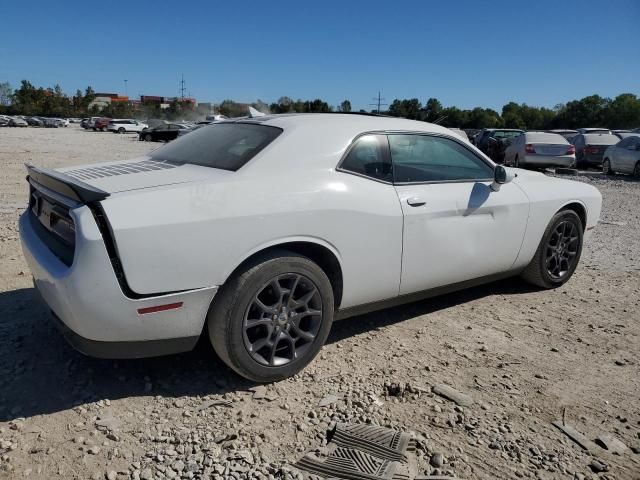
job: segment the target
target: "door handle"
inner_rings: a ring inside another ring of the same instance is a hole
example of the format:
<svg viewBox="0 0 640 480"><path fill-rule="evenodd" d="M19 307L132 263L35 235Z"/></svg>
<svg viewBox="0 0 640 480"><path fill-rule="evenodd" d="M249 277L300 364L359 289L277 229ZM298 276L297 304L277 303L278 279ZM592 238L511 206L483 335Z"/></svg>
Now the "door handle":
<svg viewBox="0 0 640 480"><path fill-rule="evenodd" d="M419 197L411 197L407 199L407 203L409 206L416 207L422 206L426 204L426 201Z"/></svg>

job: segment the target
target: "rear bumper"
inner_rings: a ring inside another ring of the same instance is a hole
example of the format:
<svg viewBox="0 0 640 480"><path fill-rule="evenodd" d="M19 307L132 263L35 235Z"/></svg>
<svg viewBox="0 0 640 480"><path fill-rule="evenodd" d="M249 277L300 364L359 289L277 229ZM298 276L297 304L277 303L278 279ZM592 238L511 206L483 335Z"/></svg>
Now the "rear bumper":
<svg viewBox="0 0 640 480"><path fill-rule="evenodd" d="M564 155L560 156L544 155L525 155L523 159L520 163L526 165L547 166L551 166L570 167L574 166L576 160L574 155Z"/></svg>
<svg viewBox="0 0 640 480"><path fill-rule="evenodd" d="M69 328L52 310L51 315L53 322L68 343L76 350L88 356L105 359L132 359L167 355L189 351L194 348L200 336L141 341L96 341L81 336Z"/></svg>
<svg viewBox="0 0 640 480"><path fill-rule="evenodd" d="M591 165L599 165L601 166L603 162L604 152L603 153L597 154L587 154L585 153L583 157L583 162L588 164Z"/></svg>
<svg viewBox="0 0 640 480"><path fill-rule="evenodd" d="M190 350L202 331L208 308L218 288L213 287L144 298L130 298L124 295L117 280L103 241L90 209L84 206L71 211L76 227L76 243L73 262L69 267L56 257L35 232L26 212L21 216L19 224L23 252L34 279L34 284L45 302L59 320L66 338L79 350L90 355L112 358L131 358ZM138 309L182 302L181 306L176 309L144 314L139 314Z"/></svg>

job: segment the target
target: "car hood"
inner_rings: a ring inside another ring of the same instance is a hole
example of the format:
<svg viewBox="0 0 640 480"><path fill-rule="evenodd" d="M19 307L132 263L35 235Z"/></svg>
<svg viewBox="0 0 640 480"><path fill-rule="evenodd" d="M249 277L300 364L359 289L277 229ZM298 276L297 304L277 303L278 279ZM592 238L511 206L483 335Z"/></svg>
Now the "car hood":
<svg viewBox="0 0 640 480"><path fill-rule="evenodd" d="M129 160L93 164L77 167L61 168L55 170L74 179L111 194L116 193L176 184L221 180L233 174L233 172L190 164L181 164L157 160L147 156Z"/></svg>

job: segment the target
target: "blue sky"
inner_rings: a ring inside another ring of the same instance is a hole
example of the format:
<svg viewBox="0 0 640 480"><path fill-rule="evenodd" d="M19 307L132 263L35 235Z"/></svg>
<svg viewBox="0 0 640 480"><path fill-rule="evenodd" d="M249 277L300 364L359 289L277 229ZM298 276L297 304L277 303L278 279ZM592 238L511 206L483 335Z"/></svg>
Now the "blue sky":
<svg viewBox="0 0 640 480"><path fill-rule="evenodd" d="M510 100L546 107L596 93L607 97L626 92L640 94L640 0L527 1L332 1L170 1L89 2L85 1L4 1L1 11L0 82L9 81L15 88L24 77L39 87L60 83L68 94L90 85L96 90L124 93L126 78L128 95L178 95L180 75L184 74L187 92L201 101L220 101L228 97L240 101L274 101L283 95L306 99L321 98L335 105L347 97L356 108L366 108L380 89L388 102L395 98L437 98L444 104L466 108L484 106L498 109Z"/></svg>

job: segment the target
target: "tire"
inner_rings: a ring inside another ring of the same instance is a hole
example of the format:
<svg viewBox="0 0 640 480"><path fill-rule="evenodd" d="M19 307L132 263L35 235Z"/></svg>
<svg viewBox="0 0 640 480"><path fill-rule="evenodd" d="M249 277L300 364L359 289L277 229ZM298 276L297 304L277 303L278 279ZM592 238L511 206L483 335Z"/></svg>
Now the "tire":
<svg viewBox="0 0 640 480"><path fill-rule="evenodd" d="M231 276L216 295L207 315L207 322L210 341L216 353L226 364L241 376L256 382L272 382L282 380L298 373L316 356L328 337L334 314L334 300L332 287L327 276L321 268L308 258L285 250L281 250L264 255ZM288 307L304 299L306 295L313 295L304 306ZM288 303L288 294L283 293L287 287L294 292L293 303ZM278 303L274 281L280 286L280 299ZM302 316L294 312L303 309ZM279 339L275 342L269 342L275 336ZM309 338L297 333L304 332ZM309 315L308 311L317 312Z"/></svg>
<svg viewBox="0 0 640 480"><path fill-rule="evenodd" d="M151 134L145 134L143 138L145 142L148 142L152 141L152 137Z"/></svg>
<svg viewBox="0 0 640 480"><path fill-rule="evenodd" d="M610 161L608 158L604 160L603 165L603 174L610 176L614 176L615 174L616 173L612 170Z"/></svg>
<svg viewBox="0 0 640 480"><path fill-rule="evenodd" d="M633 171L633 177L640 179L640 161L636 163L636 164Z"/></svg>
<svg viewBox="0 0 640 480"><path fill-rule="evenodd" d="M573 210L562 210L556 213L549 223L533 258L521 275L524 280L532 284L545 289L557 288L567 282L573 274L579 262L583 244L583 226L579 217ZM557 238L557 230L562 228L563 224L574 226L570 237L576 236L575 241L563 242L568 246L564 251L568 256L572 253L570 262L565 263L554 261L550 262L551 268L557 265L561 265L558 272L560 275L553 274L547 264L549 257L555 253L557 258L558 253L549 245L554 243L554 237ZM566 269L563 273L562 270L566 265Z"/></svg>
<svg viewBox="0 0 640 480"><path fill-rule="evenodd" d="M118 133L120 134L124 134L126 132L125 128L121 127L118 129Z"/></svg>

